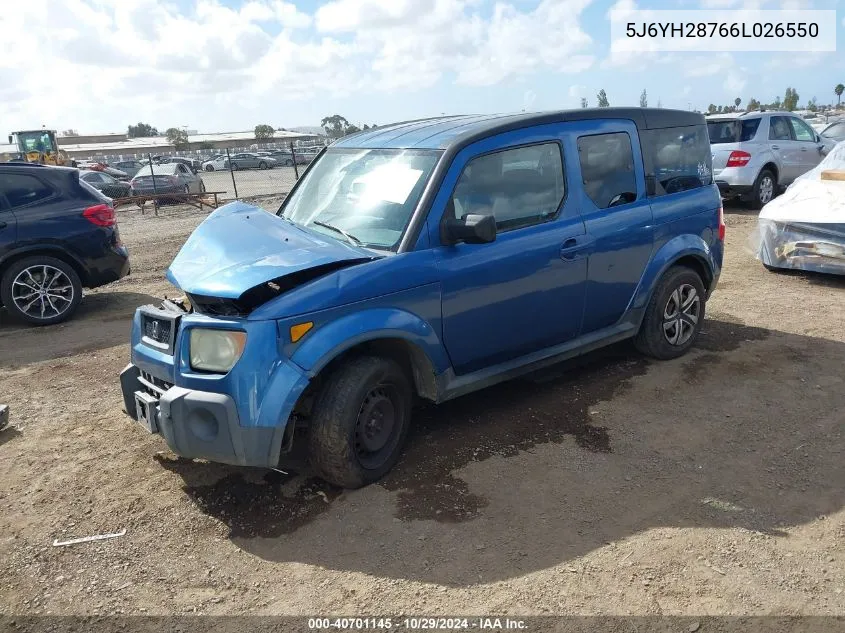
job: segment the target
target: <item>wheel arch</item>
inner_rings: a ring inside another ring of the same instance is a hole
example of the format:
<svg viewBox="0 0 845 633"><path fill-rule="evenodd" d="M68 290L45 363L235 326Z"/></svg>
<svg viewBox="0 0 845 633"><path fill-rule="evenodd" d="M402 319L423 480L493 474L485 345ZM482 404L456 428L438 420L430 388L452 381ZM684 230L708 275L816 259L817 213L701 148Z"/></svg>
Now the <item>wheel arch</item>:
<svg viewBox="0 0 845 633"><path fill-rule="evenodd" d="M34 245L13 251L5 256L0 262L0 279L4 275L6 270L16 262L29 257L42 255L58 259L71 266L78 276L83 287L87 287L88 277L85 266L74 256L59 246L41 245Z"/></svg>
<svg viewBox="0 0 845 633"><path fill-rule="evenodd" d="M644 310L660 280L669 269L678 265L685 266L695 271L700 277L707 293L709 295L718 276L720 268L714 258L711 250L700 236L694 235L681 235L667 242L656 254L652 259L643 276L639 288L632 301L630 310Z"/></svg>

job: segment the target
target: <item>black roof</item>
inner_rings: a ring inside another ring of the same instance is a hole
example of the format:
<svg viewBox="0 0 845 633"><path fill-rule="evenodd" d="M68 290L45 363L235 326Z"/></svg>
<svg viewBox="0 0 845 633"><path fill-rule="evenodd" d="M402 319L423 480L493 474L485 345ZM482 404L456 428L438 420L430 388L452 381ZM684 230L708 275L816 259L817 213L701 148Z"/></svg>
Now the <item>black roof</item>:
<svg viewBox="0 0 845 633"><path fill-rule="evenodd" d="M535 125L564 122L603 119L623 119L632 121L640 129L654 129L705 124L704 116L699 113L681 110L630 107L626 108L589 108L535 113L484 115L467 115L438 117L390 124L341 138L331 146L339 148L361 148L446 149L454 145L463 145L477 139L512 130Z"/></svg>

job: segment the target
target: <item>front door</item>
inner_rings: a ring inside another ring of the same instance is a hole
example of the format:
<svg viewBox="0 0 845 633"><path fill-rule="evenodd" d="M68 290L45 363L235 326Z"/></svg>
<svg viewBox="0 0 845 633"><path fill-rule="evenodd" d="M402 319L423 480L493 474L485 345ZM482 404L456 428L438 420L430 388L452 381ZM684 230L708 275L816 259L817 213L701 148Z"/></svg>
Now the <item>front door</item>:
<svg viewBox="0 0 845 633"><path fill-rule="evenodd" d="M809 125L797 117L790 117L789 120L798 150L798 158L800 161L800 175L816 167L823 158L821 150L821 144L816 142L816 134Z"/></svg>
<svg viewBox="0 0 845 633"><path fill-rule="evenodd" d="M583 249L585 230L572 192L577 184L564 167L563 124L552 124L505 133L472 144L457 155L443 183L429 219L430 239L439 263L442 288L443 339L456 374L464 374L504 362L575 338L581 329L587 262ZM497 236L493 243L443 245L439 228L442 218L491 213L496 218Z"/></svg>

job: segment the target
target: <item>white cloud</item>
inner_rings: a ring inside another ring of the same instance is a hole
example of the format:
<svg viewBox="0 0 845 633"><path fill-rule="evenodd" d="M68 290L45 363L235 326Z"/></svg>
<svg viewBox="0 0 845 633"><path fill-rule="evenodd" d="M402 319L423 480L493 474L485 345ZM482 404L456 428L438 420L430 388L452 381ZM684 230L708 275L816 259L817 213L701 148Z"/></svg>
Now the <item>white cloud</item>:
<svg viewBox="0 0 845 633"><path fill-rule="evenodd" d="M575 99L579 99L586 96L588 90L587 86L575 84L570 86L568 93L570 97Z"/></svg>
<svg viewBox="0 0 845 633"><path fill-rule="evenodd" d="M220 121L260 107L256 104L312 97L425 88L444 78L467 86L487 86L533 72L578 73L593 66L592 40L579 24L581 12L593 0L541 0L534 6L518 0L499 0L491 5L485 0L329 0L309 15L290 0L245 0L233 7L216 0L30 0L4 3L0 23L5 42L0 71L4 86L15 85L10 97L0 99L0 119L10 124L70 127L91 132L121 130L140 117L160 127L205 119ZM40 34L38 55L31 54L32 32ZM51 93L61 98L44 99L45 79Z"/></svg>

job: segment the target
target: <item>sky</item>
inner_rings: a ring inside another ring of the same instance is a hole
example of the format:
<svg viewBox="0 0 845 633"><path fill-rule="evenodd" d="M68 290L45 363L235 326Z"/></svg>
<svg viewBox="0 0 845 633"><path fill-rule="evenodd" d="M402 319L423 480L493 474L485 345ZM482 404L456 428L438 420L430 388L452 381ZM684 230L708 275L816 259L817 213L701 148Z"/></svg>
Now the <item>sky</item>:
<svg viewBox="0 0 845 633"><path fill-rule="evenodd" d="M801 105L814 95L820 103L835 102L834 85L845 82L845 0L149 0L2 0L0 32L4 41L0 58L0 119L8 130L44 127L87 134L125 132L128 125L143 121L163 129L183 126L206 133L249 130L258 124L288 127L317 125L325 115L340 114L356 125L377 124L443 114L532 111L579 107L582 96L595 106L597 91L605 89L611 105L636 105L644 88L650 105L685 109L732 103L736 97L771 102L791 85L799 92ZM614 8L665 9L837 9L837 53L611 53L609 11Z"/></svg>

